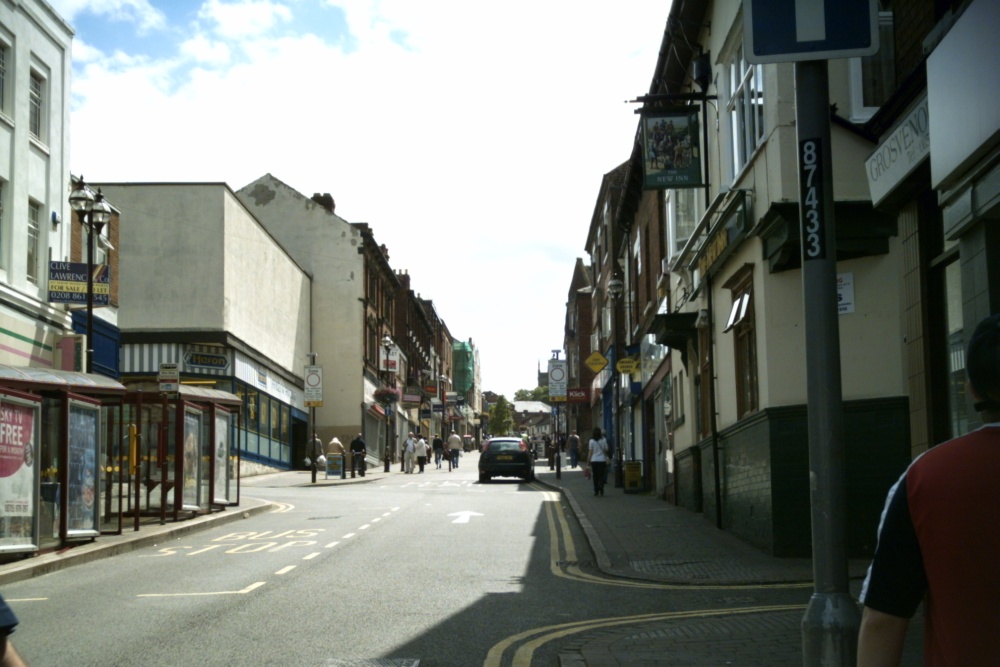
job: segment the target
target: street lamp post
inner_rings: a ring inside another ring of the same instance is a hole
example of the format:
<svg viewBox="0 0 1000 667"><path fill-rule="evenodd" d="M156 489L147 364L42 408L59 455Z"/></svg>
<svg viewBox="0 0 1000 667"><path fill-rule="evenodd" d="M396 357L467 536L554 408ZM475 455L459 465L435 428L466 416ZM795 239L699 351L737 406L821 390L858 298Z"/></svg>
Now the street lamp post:
<svg viewBox="0 0 1000 667"><path fill-rule="evenodd" d="M613 386L612 417L614 433L613 440L615 465L614 466L614 488L624 488L623 469L623 451L621 435L619 410L620 394L620 374L617 368L617 363L620 357L620 346L618 326L618 311L619 301L623 294L624 284L622 280L616 277L611 279L608 283L607 289L613 303L612 322L612 329L613 355L612 362Z"/></svg>
<svg viewBox="0 0 1000 667"><path fill-rule="evenodd" d="M446 414L447 406L446 393L444 383L449 381L446 375L440 373L438 377L439 390L441 405L440 436L444 444L444 453L447 455L449 470L451 472L453 465L451 452L447 443L447 439L445 434Z"/></svg>
<svg viewBox="0 0 1000 667"><path fill-rule="evenodd" d="M391 403L386 403L385 407L386 417L386 433L384 455L384 473L390 473L390 442L392 421L391 410L392 410ZM385 372L385 381L386 387L389 387L391 375L390 374L389 362L390 354L393 342L389 335L385 335L382 340L382 344L385 351L385 356L383 361Z"/></svg>
<svg viewBox="0 0 1000 667"><path fill-rule="evenodd" d="M94 252L95 236L100 234L105 224L110 222L112 215L110 206L99 189L96 193L86 184L81 176L78 188L71 193L69 200L72 208L78 215L80 221L87 230L87 328L86 333L87 345L86 373L92 373L94 348L93 336L94 286L93 282L94 266Z"/></svg>

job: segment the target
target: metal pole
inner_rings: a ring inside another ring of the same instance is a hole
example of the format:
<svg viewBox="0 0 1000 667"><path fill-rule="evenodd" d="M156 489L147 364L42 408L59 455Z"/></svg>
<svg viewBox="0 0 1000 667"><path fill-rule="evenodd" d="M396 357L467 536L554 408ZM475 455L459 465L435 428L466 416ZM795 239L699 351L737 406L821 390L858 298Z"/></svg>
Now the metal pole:
<svg viewBox="0 0 1000 667"><path fill-rule="evenodd" d="M613 403L612 410L614 434L613 439L614 454L611 462L614 467L614 488L624 488L623 465L623 453L621 432L620 397L621 374L616 367L620 358L620 342L619 337L618 314L619 297L615 297L612 327L613 341L612 370L614 382L613 387Z"/></svg>
<svg viewBox="0 0 1000 667"><path fill-rule="evenodd" d="M386 417L386 430L384 456L384 473L390 473L390 443L391 411L388 401L385 407ZM391 345L384 345L385 357L383 361L385 373L385 382L387 389L389 385L389 356Z"/></svg>
<svg viewBox="0 0 1000 667"><path fill-rule="evenodd" d="M845 507L845 458L842 423L842 396L836 282L836 235L834 213L828 73L827 61L804 61L795 63L797 136L798 140L803 285L808 403L808 423L814 591L802 620L804 666L854 666L861 615L848 589Z"/></svg>
<svg viewBox="0 0 1000 667"><path fill-rule="evenodd" d="M88 231L87 248L87 323L86 327L87 347L86 371L89 375L93 370L93 356L94 352L93 339L94 284L93 278L94 268L94 233L93 212L83 213L84 225Z"/></svg>

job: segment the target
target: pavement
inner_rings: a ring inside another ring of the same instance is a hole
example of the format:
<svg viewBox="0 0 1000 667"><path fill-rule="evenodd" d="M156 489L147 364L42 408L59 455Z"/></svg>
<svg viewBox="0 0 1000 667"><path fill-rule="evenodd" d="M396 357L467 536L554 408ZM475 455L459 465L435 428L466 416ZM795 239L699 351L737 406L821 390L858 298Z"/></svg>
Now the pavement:
<svg viewBox="0 0 1000 667"><path fill-rule="evenodd" d="M536 482L561 492L585 534L598 570L614 577L720 591L712 609L661 615L657 619L605 624L564 636L558 646L559 667L673 667L711 665L753 666L802 664L802 615L812 589L812 560L774 558L721 530L703 516L644 493L625 493L610 480L603 497L593 496L592 482L584 477L581 468L562 470L559 476L540 460L536 466ZM66 567L127 552L273 509L271 503L255 497L254 486L311 485L309 471L293 471L243 478L239 506L178 522L143 524L138 532L128 526L121 535L102 535L89 543L0 565L0 585L49 573ZM386 476L380 467L363 476L325 479L321 472L315 486L371 483ZM914 623L907 641L903 664L920 664L921 623ZM868 562L850 561L851 591L856 595ZM784 587L800 591L790 606L787 591L779 605L775 591ZM395 464L389 475L402 474Z"/></svg>

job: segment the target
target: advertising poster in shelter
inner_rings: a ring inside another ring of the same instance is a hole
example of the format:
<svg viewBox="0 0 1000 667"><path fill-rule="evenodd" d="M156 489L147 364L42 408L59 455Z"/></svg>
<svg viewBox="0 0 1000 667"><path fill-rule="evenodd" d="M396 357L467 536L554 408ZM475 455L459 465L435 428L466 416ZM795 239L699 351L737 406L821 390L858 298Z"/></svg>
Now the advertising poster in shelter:
<svg viewBox="0 0 1000 667"><path fill-rule="evenodd" d="M30 403L13 402L6 397L0 397L0 512L0 550L16 550L34 546L35 540L34 528L36 469L35 461L38 417L38 406Z"/></svg>
<svg viewBox="0 0 1000 667"><path fill-rule="evenodd" d="M198 488L200 455L201 450L199 440L201 415L195 412L187 411L184 416L183 476L183 503L184 509L198 509Z"/></svg>
<svg viewBox="0 0 1000 667"><path fill-rule="evenodd" d="M97 464L99 440L99 407L76 402L72 402L70 406L69 419L67 511L67 534L74 536L91 536L98 533L98 505L96 496Z"/></svg>
<svg viewBox="0 0 1000 667"><path fill-rule="evenodd" d="M229 414L220 413L215 416L215 439L216 443L214 457L215 461L214 478L214 502L229 504L229 469L228 465L230 449L229 441L230 423Z"/></svg>
<svg viewBox="0 0 1000 667"><path fill-rule="evenodd" d="M642 188L654 190L690 188L703 186L699 145L699 126L697 109L680 109L644 112L641 120L644 179Z"/></svg>

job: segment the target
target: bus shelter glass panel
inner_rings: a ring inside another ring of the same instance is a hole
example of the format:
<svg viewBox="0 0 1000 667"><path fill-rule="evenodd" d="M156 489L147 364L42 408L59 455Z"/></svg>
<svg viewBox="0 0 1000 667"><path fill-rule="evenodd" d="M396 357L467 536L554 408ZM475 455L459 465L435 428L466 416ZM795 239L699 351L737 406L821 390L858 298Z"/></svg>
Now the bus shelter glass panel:
<svg viewBox="0 0 1000 667"><path fill-rule="evenodd" d="M36 492L39 482L39 462L36 458L40 432L40 405L36 402L0 394L0 552L16 552L33 551L38 548L38 528L36 520Z"/></svg>
<svg viewBox="0 0 1000 667"><path fill-rule="evenodd" d="M234 417L229 413L219 410L215 413L214 446L214 493L213 502L220 504L230 504L230 482L232 473L230 436Z"/></svg>
<svg viewBox="0 0 1000 667"><path fill-rule="evenodd" d="M201 420L201 429L198 471L199 475L198 498L199 509L206 510L210 509L211 501L212 462L214 450L212 434L212 428L214 424L206 413Z"/></svg>
<svg viewBox="0 0 1000 667"><path fill-rule="evenodd" d="M99 534L98 467L100 443L100 406L71 399L69 409L67 491L66 505L67 509L67 538L84 537L92 537Z"/></svg>
<svg viewBox="0 0 1000 667"><path fill-rule="evenodd" d="M101 501L101 530L105 532L119 532L121 528L121 518L128 511L130 498L128 492L131 487L131 477L129 469L129 445L127 431L123 429L121 420L122 410L120 404L101 405L101 446L98 471Z"/></svg>
<svg viewBox="0 0 1000 667"><path fill-rule="evenodd" d="M41 444L39 451L39 466L41 478L40 489L40 508L39 549L48 549L58 545L60 541L61 499L63 492L61 482L60 446L62 435L62 426L65 422L65 407L62 399L47 397L42 399Z"/></svg>
<svg viewBox="0 0 1000 667"><path fill-rule="evenodd" d="M168 406L165 412L161 403L142 407L141 412L140 446L142 467L142 481L144 489L142 496L142 510L152 510L172 506L172 491L175 478L175 457L176 427L174 417L177 409L172 405ZM166 501L162 500L166 493Z"/></svg>
<svg viewBox="0 0 1000 667"><path fill-rule="evenodd" d="M192 408L186 408L184 414L183 432L184 436L182 454L182 510L199 510L199 488L201 452L202 428L203 416L201 412Z"/></svg>

